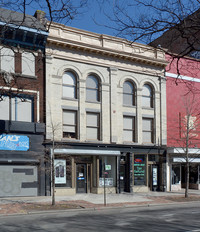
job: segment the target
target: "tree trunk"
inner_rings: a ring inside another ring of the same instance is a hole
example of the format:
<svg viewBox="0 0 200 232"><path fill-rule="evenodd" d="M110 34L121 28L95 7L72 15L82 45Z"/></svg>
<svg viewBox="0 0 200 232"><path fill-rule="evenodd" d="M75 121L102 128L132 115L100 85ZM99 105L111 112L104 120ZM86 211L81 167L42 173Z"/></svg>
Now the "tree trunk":
<svg viewBox="0 0 200 232"><path fill-rule="evenodd" d="M189 191L188 193L189 187L189 162L187 162L186 165L186 183L185 194L185 198L188 198L189 196Z"/></svg>
<svg viewBox="0 0 200 232"><path fill-rule="evenodd" d="M51 162L52 176L52 205L55 205L55 176L54 161L54 145L53 145L51 157Z"/></svg>
<svg viewBox="0 0 200 232"><path fill-rule="evenodd" d="M187 126L186 130L187 128L186 141L186 181L185 194L185 198L188 198L189 196L189 191L188 193L189 187L189 151L188 153L189 145L189 135L190 129L189 124L190 118L190 114L187 114Z"/></svg>

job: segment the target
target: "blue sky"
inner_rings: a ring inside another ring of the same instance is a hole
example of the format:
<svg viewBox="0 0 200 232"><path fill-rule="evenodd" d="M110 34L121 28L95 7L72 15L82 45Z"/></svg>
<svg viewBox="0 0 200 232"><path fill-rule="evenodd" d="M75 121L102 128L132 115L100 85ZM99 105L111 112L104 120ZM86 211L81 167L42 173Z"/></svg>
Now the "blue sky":
<svg viewBox="0 0 200 232"><path fill-rule="evenodd" d="M83 9L83 12L79 15L76 16L72 21L67 23L66 25L85 30L95 32L95 33L111 35L115 36L116 32L113 30L103 25L108 25L107 19L103 11L99 5L96 0L88 0L88 7ZM37 9L40 10L44 10L37 7L39 6L31 5L27 8L27 14L34 15L34 14ZM111 5L106 1L105 0L103 5L106 10L110 14L112 14L112 5ZM115 0L108 0L114 4ZM97 22L98 20L98 24L94 22L95 18ZM74 0L72 1L77 1L75 0Z"/></svg>
<svg viewBox="0 0 200 232"><path fill-rule="evenodd" d="M87 0L89 5L85 8L81 8L83 13L73 19L72 22L65 23L66 25L85 30L101 34L104 34L121 37L125 37L130 40L134 41L134 38L140 35L139 28L133 30L131 26L126 29L121 34L108 26L116 25L106 17L105 13L112 17L113 13L114 6L120 3L120 9L124 9L128 16L127 18L125 14L119 14L123 21L129 25L132 25L136 23L140 24L141 20L146 22L147 20L150 22L157 17L156 14L157 13L154 9L140 5L139 7L135 0ZM157 7L158 6L164 7L164 9L169 8L169 13L171 9L174 13L179 16L173 18L173 14L163 13L160 12L163 18L162 22L179 18L181 18L182 10L188 9L187 13L191 13L190 10L200 7L200 3L196 4L198 0L181 0L182 5L184 9L177 7L178 0L170 0L166 1L162 0L143 0L150 3L148 4L152 5L153 4ZM45 10L46 5L46 1L42 0L26 0L27 5L26 10L26 14L34 15L36 10ZM48 0L54 3L53 8L60 9L60 0ZM153 34L149 40L151 41L161 35L164 31ZM15 6L18 8L23 5L19 3L25 0L19 0ZM77 4L80 0L71 0L72 4ZM147 39L141 40L140 38L139 42L148 43ZM161 23L161 27L166 25ZM175 4L170 5L170 2ZM100 4L97 3L100 2Z"/></svg>

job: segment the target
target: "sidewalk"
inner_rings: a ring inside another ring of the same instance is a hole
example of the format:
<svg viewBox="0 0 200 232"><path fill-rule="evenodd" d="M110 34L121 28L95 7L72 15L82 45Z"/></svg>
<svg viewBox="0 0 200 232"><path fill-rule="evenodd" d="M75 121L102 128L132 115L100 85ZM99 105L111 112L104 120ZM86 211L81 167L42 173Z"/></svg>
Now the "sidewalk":
<svg viewBox="0 0 200 232"><path fill-rule="evenodd" d="M121 207L148 206L166 204L180 204L184 202L198 201L200 202L200 190L190 190L189 192L190 196L188 200L184 198L184 190L177 192L158 192L138 193L106 194L106 206L104 206L104 195L90 194L77 194L73 196L56 196L56 205L51 207L51 197L47 196L31 197L20 197L4 198L0 198L0 215L26 214L44 211L46 213L53 210L59 210L82 209L99 209L107 207L114 207L112 208Z"/></svg>

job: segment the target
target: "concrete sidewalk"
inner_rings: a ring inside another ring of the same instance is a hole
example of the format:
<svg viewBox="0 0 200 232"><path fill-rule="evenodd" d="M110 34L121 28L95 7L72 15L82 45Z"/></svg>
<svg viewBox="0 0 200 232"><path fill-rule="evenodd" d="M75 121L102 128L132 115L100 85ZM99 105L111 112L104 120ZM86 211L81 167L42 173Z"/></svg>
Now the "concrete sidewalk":
<svg viewBox="0 0 200 232"><path fill-rule="evenodd" d="M105 207L104 204L104 194L77 194L73 196L56 196L56 206L51 208L51 197L47 196L31 197L20 197L0 198L0 215L21 214L26 214L40 210L50 210L60 210L67 209L65 210L74 209L97 209ZM184 190L177 192L156 192L140 193L136 193L106 194L106 207L129 207L149 205L170 204L180 204L184 202L200 201L200 190L190 190L189 192L190 196L189 200L184 198ZM36 206L40 207L37 210Z"/></svg>

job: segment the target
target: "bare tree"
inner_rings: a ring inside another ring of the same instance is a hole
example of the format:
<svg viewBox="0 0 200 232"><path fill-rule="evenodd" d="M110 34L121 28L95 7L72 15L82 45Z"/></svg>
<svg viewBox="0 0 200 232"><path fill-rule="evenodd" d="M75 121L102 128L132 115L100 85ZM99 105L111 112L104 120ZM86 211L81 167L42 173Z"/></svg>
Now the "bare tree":
<svg viewBox="0 0 200 232"><path fill-rule="evenodd" d="M5 0L7 1L1 0L0 2L0 6L1 8L5 8L19 12L24 14L24 17L21 22L17 22L23 24L23 23L27 16L25 15L29 12L39 10L37 9L44 11L46 14L47 19L50 21L63 22L65 23L70 21L74 19L75 16L83 12L84 11L87 4L87 0L79 0L75 1L71 0L46 0L42 1L36 0Z"/></svg>
<svg viewBox="0 0 200 232"><path fill-rule="evenodd" d="M50 118L49 123L47 126L48 132L49 132L48 137L50 140L51 146L50 150L50 154L46 153L48 154L46 157L46 162L47 164L50 163L50 167L46 167L46 174L50 176L49 177L51 184L51 191L52 201L52 205L55 205L55 171L56 167L55 162L55 150L57 146L56 147L56 142L55 137L56 139L56 132L57 134L59 130L60 132L61 126L60 122L56 122L53 118L53 115L51 111L51 106L52 105L48 104L49 111L48 114Z"/></svg>
<svg viewBox="0 0 200 232"><path fill-rule="evenodd" d="M159 0L131 0L121 1L101 0L97 0L104 10L105 13L109 20L105 26L109 27L115 30L117 36L124 37L133 42L139 42L151 45L163 50L173 58L180 58L188 56L200 59L200 0L165 0L167 1ZM112 10L107 10L102 7L108 3L110 3ZM177 66L178 71L179 66Z"/></svg>

